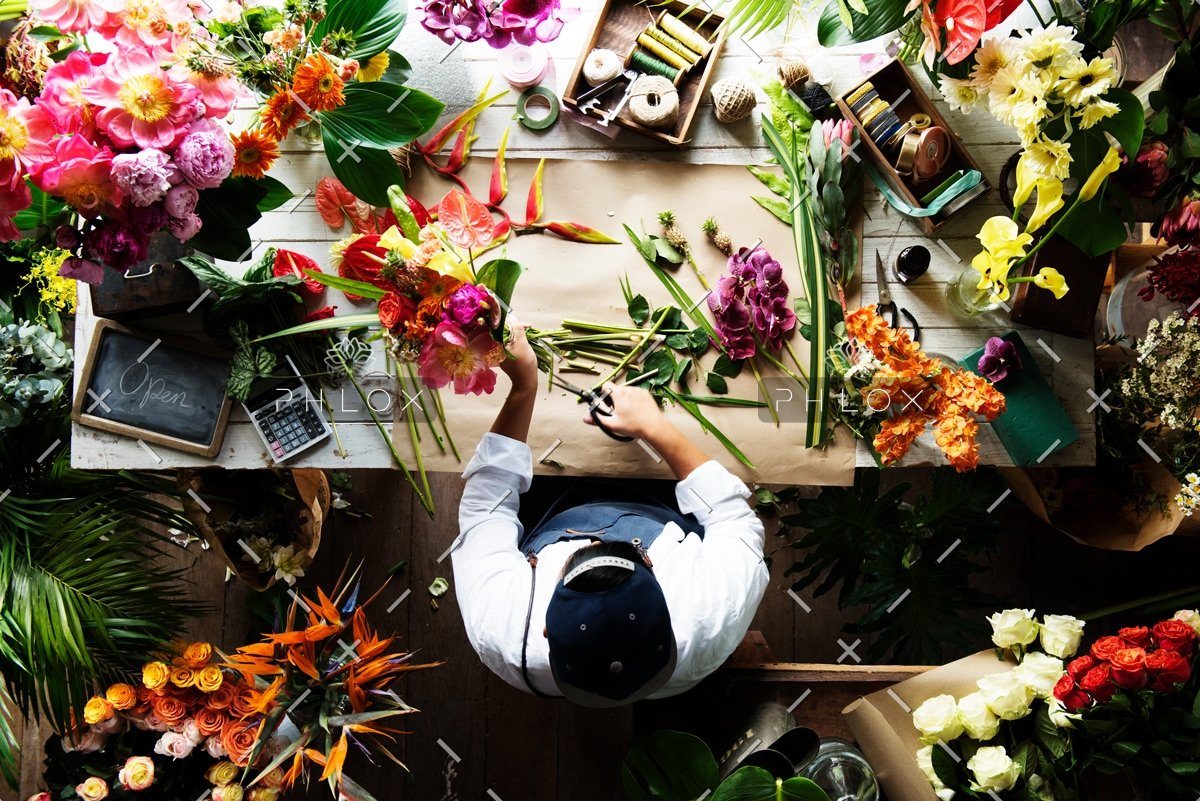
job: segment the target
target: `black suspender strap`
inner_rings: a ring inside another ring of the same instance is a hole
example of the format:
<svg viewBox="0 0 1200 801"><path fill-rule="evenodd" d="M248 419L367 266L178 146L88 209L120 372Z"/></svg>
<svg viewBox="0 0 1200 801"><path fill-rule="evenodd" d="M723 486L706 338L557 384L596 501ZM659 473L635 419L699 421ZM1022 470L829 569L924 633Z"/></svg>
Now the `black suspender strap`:
<svg viewBox="0 0 1200 801"><path fill-rule="evenodd" d="M536 588L536 577L537 557L535 553L531 552L526 556L531 569L531 585L523 636L521 656L521 672L524 683L531 693L542 698L554 698L538 690L531 681L528 671L527 657L528 641L530 632L533 602Z"/></svg>

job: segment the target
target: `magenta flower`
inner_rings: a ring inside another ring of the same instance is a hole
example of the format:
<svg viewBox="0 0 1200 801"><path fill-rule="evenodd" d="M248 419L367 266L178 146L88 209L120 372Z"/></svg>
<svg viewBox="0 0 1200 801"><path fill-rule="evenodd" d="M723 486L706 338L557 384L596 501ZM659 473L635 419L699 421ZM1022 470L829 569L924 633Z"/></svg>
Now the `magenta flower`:
<svg viewBox="0 0 1200 801"><path fill-rule="evenodd" d="M13 219L16 214L30 206L32 201L31 191L21 175L13 171L10 177L6 180L0 180L0 242L14 241L21 238L21 234Z"/></svg>
<svg viewBox="0 0 1200 801"><path fill-rule="evenodd" d="M96 124L119 146L155 147L169 149L175 146L187 131L186 127L203 109L198 88L178 80L160 66L152 54L144 49L125 49L104 64L99 75L82 90L83 97L100 108L96 115Z"/></svg>
<svg viewBox="0 0 1200 801"><path fill-rule="evenodd" d="M199 200L199 190L187 183L181 183L174 186L167 192L164 203L166 212L173 218L182 218L186 217L194 212Z"/></svg>
<svg viewBox="0 0 1200 801"><path fill-rule="evenodd" d="M94 261L77 257L70 257L65 260L59 269L59 275L65 278L70 278L90 284L97 285L103 282L104 274L102 266Z"/></svg>
<svg viewBox="0 0 1200 801"><path fill-rule="evenodd" d="M186 242L196 235L202 227L202 220L197 214L189 213L179 217L169 217L166 223L166 229L181 242Z"/></svg>
<svg viewBox="0 0 1200 801"><path fill-rule="evenodd" d="M722 346L731 359L740 360L754 356L757 348L752 327L752 312L745 302L745 294L744 289L738 279L728 274L718 279L716 290L708 296L708 305L714 316L716 329Z"/></svg>
<svg viewBox="0 0 1200 801"><path fill-rule="evenodd" d="M70 137L55 140L54 157L31 175L34 184L47 193L61 198L78 213L85 217L93 218L110 209L122 205L123 196L111 179L112 151L105 147L98 147L78 133Z"/></svg>
<svg viewBox="0 0 1200 801"><path fill-rule="evenodd" d="M84 133L90 136L94 131L94 117L82 92L99 73L99 69L109 58L108 53L91 53L81 50L72 51L63 61L50 66L45 75L42 92L36 102L50 114L58 130L64 133Z"/></svg>
<svg viewBox="0 0 1200 801"><path fill-rule="evenodd" d="M111 177L113 182L123 194L131 200L134 206L144 207L163 199L174 183L181 181L180 172L166 153L155 148L149 148L129 154L120 154L114 157L112 162Z"/></svg>
<svg viewBox="0 0 1200 801"><path fill-rule="evenodd" d="M87 234L85 241L85 251L89 257L120 271L124 271L145 259L148 248L148 237L139 234L115 221L108 221L102 223Z"/></svg>
<svg viewBox="0 0 1200 801"><path fill-rule="evenodd" d="M1019 352L1015 344L998 337L990 337L985 344L984 353L980 358L977 365L978 373L993 383L998 383L1006 378L1012 369L1018 370L1022 368Z"/></svg>
<svg viewBox="0 0 1200 801"><path fill-rule="evenodd" d="M514 43L530 45L536 42L550 42L558 37L567 18L573 15L574 11L564 11L559 0L504 0L492 6L487 0L427 0L423 7L422 26L449 44L457 40L469 42L485 39L492 47L502 48Z"/></svg>
<svg viewBox="0 0 1200 801"><path fill-rule="evenodd" d="M472 284L463 284L449 296L444 312L444 317L447 322L455 323L468 331L481 325L490 331L498 324L499 308L489 291L484 287Z"/></svg>
<svg viewBox="0 0 1200 801"><path fill-rule="evenodd" d="M52 152L52 140L56 133L53 121L48 112L24 97L19 98L7 89L0 88L0 168L15 167L16 173L23 174L50 160Z"/></svg>
<svg viewBox="0 0 1200 801"><path fill-rule="evenodd" d="M482 329L469 335L458 325L448 322L441 322L425 342L418 360L418 372L423 382L435 390L453 382L455 394L490 394L495 387L496 377L494 368L504 359L502 347L492 337L489 331Z"/></svg>
<svg viewBox="0 0 1200 801"><path fill-rule="evenodd" d="M188 182L198 189L217 188L232 171L235 149L229 137L219 125L209 120L200 120L193 124L178 146L174 155L175 164Z"/></svg>
<svg viewBox="0 0 1200 801"><path fill-rule="evenodd" d="M428 0L422 8L423 13L421 24L448 44L452 44L457 40L465 42L473 42L490 35L492 30L486 3L481 0Z"/></svg>

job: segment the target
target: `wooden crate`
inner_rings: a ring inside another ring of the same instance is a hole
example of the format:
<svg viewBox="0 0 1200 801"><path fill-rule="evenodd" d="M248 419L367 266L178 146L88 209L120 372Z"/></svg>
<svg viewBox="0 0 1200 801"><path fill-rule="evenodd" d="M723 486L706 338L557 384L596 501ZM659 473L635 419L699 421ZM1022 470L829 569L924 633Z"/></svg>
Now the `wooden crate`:
<svg viewBox="0 0 1200 801"><path fill-rule="evenodd" d="M867 155L895 192L914 207L922 207L918 197L935 188L946 176L959 169L978 170L983 176L983 171L936 107L926 95L904 63L898 59L893 60L865 80L874 86L880 97L893 103L898 116L904 120L917 113L927 114L934 125L942 127L948 133L952 153L944 170L932 179L916 187L909 187L896 170L892 162L872 141L845 99L863 84L857 84L835 100L844 117L852 121L858 130ZM945 223L957 216L987 194L987 189L951 214L938 216L938 220L931 217L913 218L927 234L932 234ZM985 174L981 182L990 190L991 185Z"/></svg>
<svg viewBox="0 0 1200 801"><path fill-rule="evenodd" d="M648 5L631 0L606 0L598 16L590 38L582 50L563 92L563 103L578 109L577 97L591 88L582 73L585 60L594 48L610 49L624 58L635 45L637 36L665 10L681 18L713 43L711 51L681 79L678 88L680 107L679 115L673 128L660 130L642 126L634 121L626 108L616 117L615 124L677 147L686 143L688 134L709 82L725 40L725 32L719 28L725 17L697 8L688 9L690 4L676 0ZM614 103L621 96L615 91L610 97Z"/></svg>

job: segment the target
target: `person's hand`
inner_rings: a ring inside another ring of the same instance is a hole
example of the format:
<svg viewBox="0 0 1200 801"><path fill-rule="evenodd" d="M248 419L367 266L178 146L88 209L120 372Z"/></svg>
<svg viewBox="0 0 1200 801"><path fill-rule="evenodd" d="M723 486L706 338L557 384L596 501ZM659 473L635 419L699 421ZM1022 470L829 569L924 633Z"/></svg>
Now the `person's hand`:
<svg viewBox="0 0 1200 801"><path fill-rule="evenodd" d="M607 384L601 392L602 397L606 395L613 407L612 415L608 416L601 415L602 420L607 428L618 434L639 439L650 439L665 426L669 425L657 402L649 392L642 388ZM596 425L590 413L583 418L585 423Z"/></svg>
<svg viewBox="0 0 1200 801"><path fill-rule="evenodd" d="M510 378L513 389L535 389L538 381L538 369L536 357L532 348L528 341L524 325L510 319L510 328L512 336L506 347L508 353L500 365L501 370Z"/></svg>

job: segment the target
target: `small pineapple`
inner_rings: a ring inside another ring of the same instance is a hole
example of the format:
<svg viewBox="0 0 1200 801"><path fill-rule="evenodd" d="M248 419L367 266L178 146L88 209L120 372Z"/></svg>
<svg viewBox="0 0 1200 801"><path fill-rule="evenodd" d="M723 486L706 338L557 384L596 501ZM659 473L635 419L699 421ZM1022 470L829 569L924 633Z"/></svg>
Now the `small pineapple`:
<svg viewBox="0 0 1200 801"><path fill-rule="evenodd" d="M682 230L677 224L673 211L667 210L659 213L658 219L664 230L664 238L682 253L686 255L689 253L689 244L685 235Z"/></svg>
<svg viewBox="0 0 1200 801"><path fill-rule="evenodd" d="M720 229L718 224L714 217L708 217L702 225L702 231L712 244L726 256L732 255L732 241L730 237Z"/></svg>

